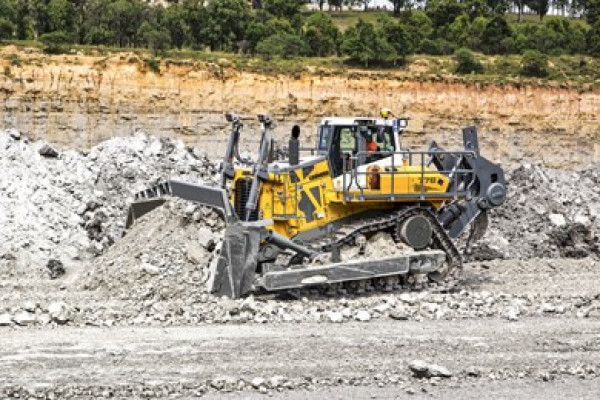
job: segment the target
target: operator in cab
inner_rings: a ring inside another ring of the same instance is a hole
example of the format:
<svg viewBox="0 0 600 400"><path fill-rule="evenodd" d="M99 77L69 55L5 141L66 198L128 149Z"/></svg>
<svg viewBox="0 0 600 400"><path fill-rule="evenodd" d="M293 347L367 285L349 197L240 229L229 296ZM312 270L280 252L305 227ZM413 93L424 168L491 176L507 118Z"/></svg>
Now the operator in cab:
<svg viewBox="0 0 600 400"><path fill-rule="evenodd" d="M373 153L378 151L378 145L373 139L372 135L369 134L366 139L366 151L369 153Z"/></svg>

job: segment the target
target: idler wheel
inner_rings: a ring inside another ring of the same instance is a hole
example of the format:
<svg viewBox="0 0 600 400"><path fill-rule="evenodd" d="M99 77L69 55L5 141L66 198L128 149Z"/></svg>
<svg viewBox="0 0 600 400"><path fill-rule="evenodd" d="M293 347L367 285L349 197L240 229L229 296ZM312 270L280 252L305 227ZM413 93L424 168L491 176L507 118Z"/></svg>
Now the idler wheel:
<svg viewBox="0 0 600 400"><path fill-rule="evenodd" d="M420 250L429 246L432 238L432 228L430 222L425 216L419 215L414 215L399 223L398 230L399 238L406 244L416 250Z"/></svg>

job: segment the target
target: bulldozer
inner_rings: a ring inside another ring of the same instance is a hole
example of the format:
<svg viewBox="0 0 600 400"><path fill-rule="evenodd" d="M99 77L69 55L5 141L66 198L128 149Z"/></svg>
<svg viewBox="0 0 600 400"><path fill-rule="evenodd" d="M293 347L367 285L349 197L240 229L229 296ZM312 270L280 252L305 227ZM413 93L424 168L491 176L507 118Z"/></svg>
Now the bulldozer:
<svg viewBox="0 0 600 400"><path fill-rule="evenodd" d="M182 198L217 210L226 222L224 237L213 252L207 285L210 292L216 295L237 298L256 292L275 292L299 290L337 290L344 293L429 287L448 290L462 267L462 256L457 246L459 239L466 238L465 252L486 231L490 209L503 205L506 197L504 170L480 155L477 130L473 126L462 129L463 148L459 150L443 150L434 140L425 151L402 147L401 140L410 119L394 117L389 111L375 117L324 117L319 124L314 147L301 148L300 127L294 126L286 146L280 146L270 137L275 122L267 115L258 115L261 133L257 158L253 160L241 156L239 149L242 129L248 118L233 114L226 114L231 129L220 171L220 184L212 186L172 179L138 193L128 212L126 227L171 197ZM381 232L388 234L407 250L383 256L363 257L370 238ZM343 250L349 246L359 250L350 257L343 257Z"/></svg>

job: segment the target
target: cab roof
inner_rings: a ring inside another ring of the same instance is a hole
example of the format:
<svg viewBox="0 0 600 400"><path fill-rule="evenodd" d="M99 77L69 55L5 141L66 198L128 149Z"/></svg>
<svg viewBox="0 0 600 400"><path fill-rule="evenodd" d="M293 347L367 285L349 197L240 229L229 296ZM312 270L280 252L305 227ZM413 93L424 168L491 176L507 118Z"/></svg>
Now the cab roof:
<svg viewBox="0 0 600 400"><path fill-rule="evenodd" d="M329 125L338 126L342 125L343 126L354 125L355 121L360 120L368 120L375 121L375 125L391 125L396 118L388 119L360 116L355 117L325 117L321 119L320 125L324 125L328 124Z"/></svg>

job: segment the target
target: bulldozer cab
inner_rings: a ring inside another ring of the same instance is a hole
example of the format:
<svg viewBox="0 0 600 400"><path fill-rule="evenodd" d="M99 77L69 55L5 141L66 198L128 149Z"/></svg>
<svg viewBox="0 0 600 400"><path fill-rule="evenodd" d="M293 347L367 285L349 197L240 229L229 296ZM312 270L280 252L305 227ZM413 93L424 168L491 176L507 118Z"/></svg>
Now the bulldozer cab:
<svg viewBox="0 0 600 400"><path fill-rule="evenodd" d="M355 167L387 157L399 149L399 132L393 129L393 124L385 120L381 121L369 119L332 118L323 121L319 129L318 152L328 157L331 165L332 178L337 177ZM377 145L377 151L370 154L365 154L369 140ZM362 154L354 163L352 159L358 154Z"/></svg>

